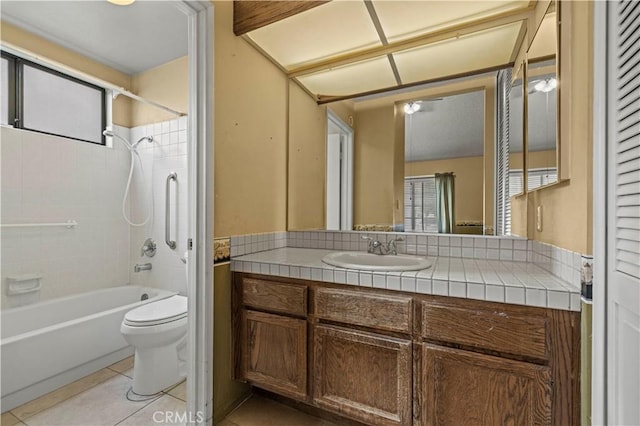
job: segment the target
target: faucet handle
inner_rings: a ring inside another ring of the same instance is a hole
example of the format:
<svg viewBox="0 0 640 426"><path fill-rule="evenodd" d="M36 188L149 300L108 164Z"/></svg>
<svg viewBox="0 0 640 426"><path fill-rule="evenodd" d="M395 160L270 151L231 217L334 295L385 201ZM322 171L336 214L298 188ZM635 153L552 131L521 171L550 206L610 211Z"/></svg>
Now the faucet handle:
<svg viewBox="0 0 640 426"><path fill-rule="evenodd" d="M397 237L396 237L391 240L391 241L396 242L404 241L404 238L401 236Z"/></svg>
<svg viewBox="0 0 640 426"><path fill-rule="evenodd" d="M373 238L367 235L362 235L361 238L362 240L366 240L371 241L373 240Z"/></svg>

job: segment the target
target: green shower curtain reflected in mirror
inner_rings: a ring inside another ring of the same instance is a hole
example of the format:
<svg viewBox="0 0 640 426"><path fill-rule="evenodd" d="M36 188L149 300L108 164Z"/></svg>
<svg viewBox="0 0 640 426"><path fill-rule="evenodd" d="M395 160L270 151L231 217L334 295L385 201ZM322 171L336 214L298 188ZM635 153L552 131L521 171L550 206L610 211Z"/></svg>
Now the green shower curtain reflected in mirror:
<svg viewBox="0 0 640 426"><path fill-rule="evenodd" d="M440 233L453 233L455 225L454 212L455 175L451 172L445 173L436 173L435 176L436 196L438 231Z"/></svg>

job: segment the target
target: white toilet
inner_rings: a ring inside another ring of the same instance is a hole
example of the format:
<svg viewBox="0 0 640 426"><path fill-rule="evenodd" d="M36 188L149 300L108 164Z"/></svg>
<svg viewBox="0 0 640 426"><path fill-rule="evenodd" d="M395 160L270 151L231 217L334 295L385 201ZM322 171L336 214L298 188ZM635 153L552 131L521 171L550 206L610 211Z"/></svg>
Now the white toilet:
<svg viewBox="0 0 640 426"><path fill-rule="evenodd" d="M174 384L186 376L186 356L187 310L187 297L175 295L168 298L146 304L130 311L126 314L121 325L121 332L128 343L135 348L133 392L139 395L153 395Z"/></svg>

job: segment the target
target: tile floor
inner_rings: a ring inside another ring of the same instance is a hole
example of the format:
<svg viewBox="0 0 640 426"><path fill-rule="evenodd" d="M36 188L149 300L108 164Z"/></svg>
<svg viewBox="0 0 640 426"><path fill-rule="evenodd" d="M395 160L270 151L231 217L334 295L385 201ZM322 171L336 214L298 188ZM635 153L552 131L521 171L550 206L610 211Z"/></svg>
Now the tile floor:
<svg viewBox="0 0 640 426"><path fill-rule="evenodd" d="M185 381L166 390L153 399L138 402L130 401L125 396L132 384L133 370L133 356L119 362L7 412L2 414L0 421L1 426L113 426L117 425L136 426L145 426L163 423L154 423L153 416L156 412L181 413L185 411L186 397L186 385ZM181 424L173 422L164 422L164 424ZM155 415L160 419L160 414Z"/></svg>
<svg viewBox="0 0 640 426"><path fill-rule="evenodd" d="M0 426L132 426L185 425L170 416L174 413L184 413L186 401L186 385L185 381L164 391L159 395L151 400L136 402L126 399L126 393L132 384L133 366L133 356L7 412L1 415ZM220 423L219 426L336 426L336 424L307 414L295 409L260 396L252 396Z"/></svg>

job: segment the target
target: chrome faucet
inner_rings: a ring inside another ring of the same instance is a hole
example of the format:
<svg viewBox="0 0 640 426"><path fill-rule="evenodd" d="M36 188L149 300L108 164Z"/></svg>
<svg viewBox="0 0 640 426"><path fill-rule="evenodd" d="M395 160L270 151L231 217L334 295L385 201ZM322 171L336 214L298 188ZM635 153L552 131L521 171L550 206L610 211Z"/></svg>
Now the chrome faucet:
<svg viewBox="0 0 640 426"><path fill-rule="evenodd" d="M387 253L388 254L397 255L397 242L404 241L404 237L396 237L398 238L394 238L388 242L386 247Z"/></svg>
<svg viewBox="0 0 640 426"><path fill-rule="evenodd" d="M134 268L134 272L138 272L146 270L151 270L152 268L152 264L150 263L147 263L143 264L135 264Z"/></svg>
<svg viewBox="0 0 640 426"><path fill-rule="evenodd" d="M361 238L368 241L368 253L380 255L397 255L397 241L402 241L405 240L401 237L394 238L387 243L386 245L378 240L368 236L362 236Z"/></svg>

